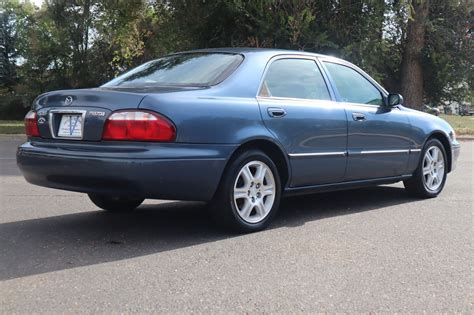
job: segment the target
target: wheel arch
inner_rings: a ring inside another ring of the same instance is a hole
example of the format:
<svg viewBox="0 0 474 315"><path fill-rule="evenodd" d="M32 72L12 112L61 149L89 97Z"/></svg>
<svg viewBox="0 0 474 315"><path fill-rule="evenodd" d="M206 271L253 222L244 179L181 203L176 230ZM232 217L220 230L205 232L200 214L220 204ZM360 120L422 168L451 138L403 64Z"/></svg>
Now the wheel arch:
<svg viewBox="0 0 474 315"><path fill-rule="evenodd" d="M254 139L249 139L238 146L232 153L226 163L222 176L223 176L229 164L240 154L245 151L252 149L257 149L262 151L268 155L276 165L279 174L283 189L287 186L291 177L291 169L289 161L288 156L283 148L277 143L273 139L265 138L252 138Z"/></svg>
<svg viewBox="0 0 474 315"><path fill-rule="evenodd" d="M424 143L425 143L431 139L436 139L440 141L444 148L447 156L448 161L448 173L451 172L452 166L452 153L451 146L449 138L444 132L440 131L433 131L427 138Z"/></svg>

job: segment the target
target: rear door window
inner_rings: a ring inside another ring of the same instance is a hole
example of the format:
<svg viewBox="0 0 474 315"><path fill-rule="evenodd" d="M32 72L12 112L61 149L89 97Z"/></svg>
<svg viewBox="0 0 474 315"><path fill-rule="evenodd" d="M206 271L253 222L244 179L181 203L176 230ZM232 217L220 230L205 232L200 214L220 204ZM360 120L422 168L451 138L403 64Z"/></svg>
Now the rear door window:
<svg viewBox="0 0 474 315"><path fill-rule="evenodd" d="M299 59L280 59L273 62L269 67L265 75L260 91L259 96L264 97L271 97L294 98L303 99L326 100L331 100L329 92L323 77L315 61L308 59Z"/></svg>

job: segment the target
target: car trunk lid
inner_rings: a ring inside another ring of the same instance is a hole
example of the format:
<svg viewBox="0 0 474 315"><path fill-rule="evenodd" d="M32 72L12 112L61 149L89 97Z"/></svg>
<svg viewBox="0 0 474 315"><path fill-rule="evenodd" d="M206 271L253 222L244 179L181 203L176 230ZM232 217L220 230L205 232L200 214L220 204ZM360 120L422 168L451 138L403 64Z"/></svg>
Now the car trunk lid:
<svg viewBox="0 0 474 315"><path fill-rule="evenodd" d="M97 141L101 140L104 124L107 118L112 111L128 109L137 109L141 101L146 95L145 93L140 93L100 89L83 89L79 90L66 90L47 93L42 95L35 100L33 109L37 112L38 125L41 137L47 139Z"/></svg>
<svg viewBox="0 0 474 315"><path fill-rule="evenodd" d="M35 109L46 108L64 108L87 107L100 107L110 110L114 110L126 108L137 108L140 102L146 94L120 90L112 90L97 88L90 89L65 90L46 93L38 97L35 103Z"/></svg>

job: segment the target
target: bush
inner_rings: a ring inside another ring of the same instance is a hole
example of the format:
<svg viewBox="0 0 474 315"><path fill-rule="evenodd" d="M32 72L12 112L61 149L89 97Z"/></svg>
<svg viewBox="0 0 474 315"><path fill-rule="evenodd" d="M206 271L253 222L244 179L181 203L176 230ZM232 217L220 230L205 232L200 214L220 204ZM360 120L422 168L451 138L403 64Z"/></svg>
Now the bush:
<svg viewBox="0 0 474 315"><path fill-rule="evenodd" d="M22 120L27 112L29 111L30 105L24 98L20 96L0 95L0 120Z"/></svg>

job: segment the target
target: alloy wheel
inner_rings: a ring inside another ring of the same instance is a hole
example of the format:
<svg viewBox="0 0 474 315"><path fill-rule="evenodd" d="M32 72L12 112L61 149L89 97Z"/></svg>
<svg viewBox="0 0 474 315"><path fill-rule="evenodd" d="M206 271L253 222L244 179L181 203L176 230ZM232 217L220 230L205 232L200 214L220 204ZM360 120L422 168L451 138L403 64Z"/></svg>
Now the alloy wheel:
<svg viewBox="0 0 474 315"><path fill-rule="evenodd" d="M249 223L258 223L265 219L272 209L275 200L276 190L275 179L270 167L263 162L259 161L251 161L243 166L239 172L235 181L233 194L234 202L238 215L245 221Z"/></svg>
<svg viewBox="0 0 474 315"><path fill-rule="evenodd" d="M423 161L423 182L426 188L431 191L435 191L439 189L443 182L445 170L444 156L440 149L436 146L431 146L426 150Z"/></svg>

